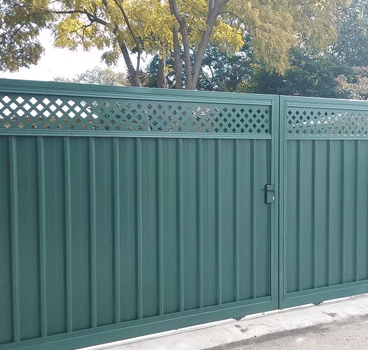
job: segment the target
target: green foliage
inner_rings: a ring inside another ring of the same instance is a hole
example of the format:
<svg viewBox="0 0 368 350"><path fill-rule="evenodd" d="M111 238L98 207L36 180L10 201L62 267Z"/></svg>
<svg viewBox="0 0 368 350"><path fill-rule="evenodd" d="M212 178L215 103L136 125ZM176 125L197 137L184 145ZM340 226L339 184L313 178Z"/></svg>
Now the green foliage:
<svg viewBox="0 0 368 350"><path fill-rule="evenodd" d="M206 51L204 57L200 76L199 76L197 90L214 91L234 92L238 84L243 81L250 78L251 72L250 66L251 58L251 51L248 45L244 45L242 49L234 55L230 56L223 52L215 46L210 45ZM150 78L148 87L157 87L158 56L156 54L147 65L146 70ZM168 67L167 80L167 88L176 88L175 72L172 68L174 62L170 57L166 61L166 66ZM185 83L185 73L182 67L182 78ZM193 63L194 59L192 54L191 59Z"/></svg>
<svg viewBox="0 0 368 350"><path fill-rule="evenodd" d="M250 63L252 58L251 51L248 45L244 45L241 51L234 55L230 56L222 52L216 46L210 46L206 52L204 57L202 71L199 79L198 86L199 90L217 91L234 92L236 89L238 84L243 81L250 78L251 72Z"/></svg>
<svg viewBox="0 0 368 350"><path fill-rule="evenodd" d="M145 72L148 77L146 87L157 87L158 83L157 82L157 75L159 67L159 55L154 55L145 68ZM171 57L167 57L165 60L168 70L166 76L166 88L176 88L175 73L173 69L174 61ZM182 68L182 78L185 82L185 73Z"/></svg>
<svg viewBox="0 0 368 350"><path fill-rule="evenodd" d="M336 15L339 8L344 5L350 3L350 0L331 0L327 1L313 0L306 1L292 0L281 0L279 1L271 0L233 1L229 1L228 5L230 12L239 16L238 25L244 26L245 32L251 36L251 43L255 59L261 62L267 71L274 71L280 74L284 74L290 67L289 52L292 47L299 47L303 46L312 47L318 50L323 49L333 42L336 36Z"/></svg>
<svg viewBox="0 0 368 350"><path fill-rule="evenodd" d="M88 70L85 72L76 76L76 78L72 79L67 79L59 77L54 79L55 81L64 82L68 82L88 84L111 85L127 85L127 80L126 82L125 74L120 72L115 72L109 68L103 69L99 67L95 67L95 68Z"/></svg>
<svg viewBox="0 0 368 350"><path fill-rule="evenodd" d="M351 5L342 9L339 14L338 26L339 34L336 42L331 49L332 53L339 59L350 66L368 66L368 2L365 0L354 0Z"/></svg>
<svg viewBox="0 0 368 350"><path fill-rule="evenodd" d="M41 0L0 0L0 71L16 71L21 67L28 67L33 64L37 64L41 56L43 49L37 38L41 29L46 27L47 22L51 20L52 16L47 10L39 10L39 8L45 8L48 2Z"/></svg>
<svg viewBox="0 0 368 350"><path fill-rule="evenodd" d="M343 94L347 96L347 98L361 100L368 100L368 67L353 67L353 75L341 75L336 78L338 85L337 89Z"/></svg>
<svg viewBox="0 0 368 350"><path fill-rule="evenodd" d="M294 49L291 53L291 68L286 71L285 75L280 75L275 72L270 72L263 66L259 64L254 64L252 78L238 85L237 92L247 92L267 94L326 97L343 98L347 96L347 93L338 88L338 83L335 79L342 75L351 76L352 72L351 68L339 63L331 56L324 53L311 53L305 50L299 49Z"/></svg>
<svg viewBox="0 0 368 350"><path fill-rule="evenodd" d="M8 60L3 69L16 69L20 66L36 62L42 51L36 40L39 30L51 19L50 12L55 15L55 22L51 23L55 36L55 45L73 50L80 47L86 50L95 47L103 52L102 57L108 65L115 64L120 56L123 55L128 71L128 78L131 85L142 85L140 61L143 54L156 54L162 59L172 59L173 61L166 73L176 70L175 80L180 80L183 75L186 89L197 88L232 91L238 82L236 76L246 74L239 71L239 63L244 58L236 55L233 62L229 63L230 57L240 50L244 43L244 38L249 38L254 58L263 64L266 70L283 74L290 68L289 51L294 46L307 45L317 48L326 47L335 37L336 9L350 2L350 0L310 0L306 1L294 0L251 0L245 1L231 0L54 0L1 0L5 14L0 17L7 38L11 38L4 46L11 49L11 55L3 54L3 60ZM212 56L216 56L222 66L215 66ZM215 46L217 51L205 53L209 46ZM217 71L213 75L211 69ZM183 85L178 81L177 86ZM15 33L15 37L8 33Z"/></svg>

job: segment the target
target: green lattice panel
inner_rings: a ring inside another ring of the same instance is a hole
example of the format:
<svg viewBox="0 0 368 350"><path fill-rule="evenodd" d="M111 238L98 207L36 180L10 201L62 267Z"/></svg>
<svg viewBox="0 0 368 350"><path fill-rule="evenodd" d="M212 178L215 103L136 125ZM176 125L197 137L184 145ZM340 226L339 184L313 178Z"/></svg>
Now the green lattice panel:
<svg viewBox="0 0 368 350"><path fill-rule="evenodd" d="M5 128L11 130L29 130L36 129L56 131L75 130L98 130L104 132L116 131L133 132L172 132L187 133L270 134L270 120L271 114L269 106L255 105L238 105L219 103L176 102L137 100L79 97L69 97L22 94L9 94L0 95L0 128Z"/></svg>
<svg viewBox="0 0 368 350"><path fill-rule="evenodd" d="M349 110L317 109L298 107L289 107L287 113L287 133L290 135L310 135L333 136L368 136L368 111Z"/></svg>

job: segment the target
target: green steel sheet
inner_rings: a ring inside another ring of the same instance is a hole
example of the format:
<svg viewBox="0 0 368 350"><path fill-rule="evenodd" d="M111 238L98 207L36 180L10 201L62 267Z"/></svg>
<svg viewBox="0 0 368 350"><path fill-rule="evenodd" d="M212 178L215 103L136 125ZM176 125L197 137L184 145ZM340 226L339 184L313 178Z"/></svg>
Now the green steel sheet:
<svg viewBox="0 0 368 350"><path fill-rule="evenodd" d="M0 248L0 349L61 349L76 348L231 317L238 318L246 314L273 309L278 307L277 203L265 204L265 184L277 182L278 97L163 91L143 89L98 87L67 84L28 82L2 80L0 91L0 145L2 150L0 161L0 232L2 244ZM125 121L119 129L111 130L120 119ZM131 120L132 128L128 129L127 120ZM92 123L88 122L89 114L93 117Z"/></svg>
<svg viewBox="0 0 368 350"><path fill-rule="evenodd" d="M368 291L367 259L368 253L367 187L368 177L368 137L367 120L368 106L366 102L302 98L281 97L280 132L280 177L283 189L280 205L280 245L280 308L335 298Z"/></svg>

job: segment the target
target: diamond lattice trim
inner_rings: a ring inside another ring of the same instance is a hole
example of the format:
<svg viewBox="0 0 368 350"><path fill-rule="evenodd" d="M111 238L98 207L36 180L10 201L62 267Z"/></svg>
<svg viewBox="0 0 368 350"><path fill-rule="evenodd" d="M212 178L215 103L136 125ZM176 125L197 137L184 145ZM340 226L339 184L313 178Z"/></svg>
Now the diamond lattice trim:
<svg viewBox="0 0 368 350"><path fill-rule="evenodd" d="M290 135L319 135L332 136L336 135L347 136L368 136L368 111L345 111L347 110L342 111L329 109L316 109L298 108L289 108L287 114L287 133Z"/></svg>
<svg viewBox="0 0 368 350"><path fill-rule="evenodd" d="M0 96L0 128L30 130L35 129L59 131L68 130L99 130L105 132L112 131L146 132L177 132L263 134L270 134L270 106L217 104L209 103L150 101L119 99L76 98L72 97L45 96L10 94Z"/></svg>

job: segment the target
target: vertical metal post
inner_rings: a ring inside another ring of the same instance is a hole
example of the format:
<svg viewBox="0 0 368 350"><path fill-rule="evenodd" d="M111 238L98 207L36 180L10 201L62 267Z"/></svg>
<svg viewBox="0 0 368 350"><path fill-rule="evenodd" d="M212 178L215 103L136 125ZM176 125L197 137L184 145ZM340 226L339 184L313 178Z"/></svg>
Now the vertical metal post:
<svg viewBox="0 0 368 350"><path fill-rule="evenodd" d="M95 143L95 139L91 137L89 140L90 181L90 226L91 236L90 240L91 258L91 305L92 327L93 328L97 327L98 323L97 319L98 315L97 314L97 240L97 226L96 219L97 221L96 198L96 158Z"/></svg>
<svg viewBox="0 0 368 350"><path fill-rule="evenodd" d="M216 147L216 161L217 165L216 169L217 189L216 199L217 207L217 238L218 244L217 248L218 262L218 304L221 305L222 303L222 286L223 282L222 275L223 271L222 270L222 265L223 261L222 256L222 200L222 165L221 144L221 140L217 138Z"/></svg>
<svg viewBox="0 0 368 350"><path fill-rule="evenodd" d="M41 333L42 337L47 337L47 278L46 267L47 269L46 252L47 247L46 244L46 211L45 188L45 178L46 180L45 171L45 161L44 138L39 136L38 141L38 175L39 207L39 226L40 238L39 242L40 246L40 292L41 314Z"/></svg>
<svg viewBox="0 0 368 350"><path fill-rule="evenodd" d="M158 213L158 245L159 275L159 314L162 315L164 314L164 211L163 207L164 203L164 199L163 192L164 194L163 177L164 172L163 169L163 150L162 139L157 139L157 156L158 160L157 165L158 196L158 207L157 205Z"/></svg>
<svg viewBox="0 0 368 350"><path fill-rule="evenodd" d="M204 209L203 186L203 178L204 174L203 167L203 141L200 139L198 139L197 164L197 206L197 215L199 238L199 275L199 307L203 309L204 303L204 222L203 213Z"/></svg>
<svg viewBox="0 0 368 350"><path fill-rule="evenodd" d="M298 254L297 261L298 283L298 290L301 291L302 289L302 274L301 270L302 262L302 246L301 242L302 230L301 220L302 214L301 206L302 198L301 173L302 156L301 155L301 140L298 140L297 153L297 210L297 244Z"/></svg>
<svg viewBox="0 0 368 350"><path fill-rule="evenodd" d="M121 321L121 253L120 255L121 247L120 231L121 227L121 218L120 220L121 213L120 196L121 198L120 185L120 162L119 139L115 137L113 141L114 165L114 246L114 256L115 288L114 292L115 296L115 322L118 323Z"/></svg>
<svg viewBox="0 0 368 350"><path fill-rule="evenodd" d="M251 191L250 197L251 205L251 225L250 225L252 252L252 295L253 299L257 298L257 247L256 226L256 222L257 220L256 215L256 211L255 209L257 205L255 195L255 182L257 174L256 168L256 164L255 160L256 158L256 154L255 140L251 140L251 150L250 161L251 177L250 183Z"/></svg>
<svg viewBox="0 0 368 350"><path fill-rule="evenodd" d="M9 144L10 154L10 183L11 205L11 223L12 245L12 289L13 293L12 297L13 305L13 332L14 342L20 341L21 334L20 323L20 278L19 255L19 231L18 192L18 177L17 154L17 145L16 136L9 137L10 146Z"/></svg>
<svg viewBox="0 0 368 350"><path fill-rule="evenodd" d="M326 248L327 250L326 254L327 274L328 286L332 285L331 284L331 267L330 269L331 264L330 262L331 258L330 254L331 248L330 250L331 240L331 204L332 202L331 195L332 197L331 188L331 142L329 139L327 142L327 162L326 166L327 182L327 194L326 198L327 202L326 204L327 212L327 218L326 216L327 224Z"/></svg>
<svg viewBox="0 0 368 350"><path fill-rule="evenodd" d="M183 140L179 138L177 151L178 165L177 171L178 179L178 215L179 247L179 281L180 297L179 305L180 311L185 311L185 303L184 266L184 218L183 214L184 210L184 177L183 173L184 169L183 152Z"/></svg>
<svg viewBox="0 0 368 350"><path fill-rule="evenodd" d="M316 220L317 216L316 201L316 189L317 177L316 164L317 160L316 147L316 140L314 140L312 144L312 194L311 192L312 198L312 237L313 243L312 241L313 257L313 288L317 288L317 273L318 275L317 268L317 235Z"/></svg>
<svg viewBox="0 0 368 350"><path fill-rule="evenodd" d="M346 141L344 139L341 143L341 172L342 176L341 183L342 188L341 191L341 216L340 214L341 222L340 231L341 237L341 258L340 262L341 276L341 282L345 284L345 259L346 259L344 250L345 248L345 233L350 229L346 227L346 221L347 223L345 209L346 189L346 185L345 180L346 182L345 161L345 145Z"/></svg>
<svg viewBox="0 0 368 350"><path fill-rule="evenodd" d="M361 266L359 255L359 229L358 231L359 223L359 219L360 219L358 211L359 192L360 174L359 170L361 161L360 156L361 153L360 148L361 142L356 140L355 145L355 172L354 195L354 237L355 243L354 247L355 263L355 281L358 281L359 277L359 266Z"/></svg>
<svg viewBox="0 0 368 350"><path fill-rule="evenodd" d="M71 189L71 170L70 147L70 140L67 136L64 139L64 161L65 195L65 210L66 246L66 287L67 295L66 293L67 303L67 331L72 333L73 329L73 304L72 299L73 295L72 282L72 215L71 202L72 198Z"/></svg>
<svg viewBox="0 0 368 350"><path fill-rule="evenodd" d="M137 138L136 141L136 188L137 208L136 206L137 214L137 263L138 277L137 281L138 297L138 318L141 319L143 318L143 218L142 207L143 203L142 196L142 154L141 139Z"/></svg>
<svg viewBox="0 0 368 350"><path fill-rule="evenodd" d="M234 214L233 221L234 219L235 237L235 296L235 300L238 301L240 300L240 198L239 194L240 172L240 168L238 163L238 159L240 159L239 154L239 140L235 140L234 151L234 156L233 160L234 166L234 191L233 189L234 195Z"/></svg>

